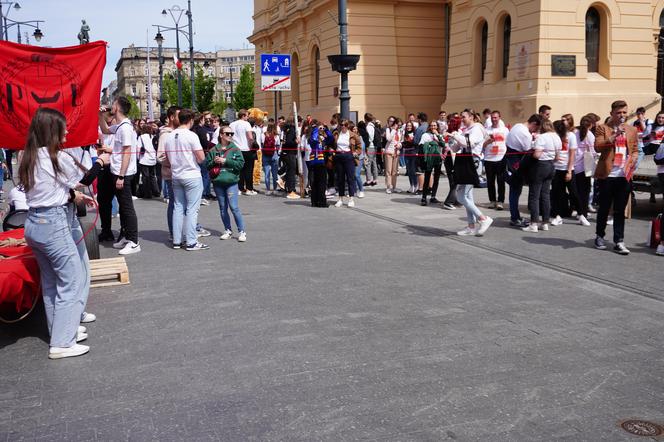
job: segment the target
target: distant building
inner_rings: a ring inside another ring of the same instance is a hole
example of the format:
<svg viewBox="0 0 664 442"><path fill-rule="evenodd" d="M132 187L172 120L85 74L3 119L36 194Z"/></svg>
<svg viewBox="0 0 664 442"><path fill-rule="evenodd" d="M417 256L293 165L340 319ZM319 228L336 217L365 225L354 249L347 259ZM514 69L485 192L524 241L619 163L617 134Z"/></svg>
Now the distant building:
<svg viewBox="0 0 664 442"><path fill-rule="evenodd" d="M214 52L194 52L194 63L198 66L202 67L205 73L216 78L215 101L223 97L228 103L231 99L231 92L239 80L240 73L243 66L250 65L254 69L255 59L255 53L254 48L235 50L221 50ZM121 50L121 56L116 65L117 81L117 87L114 96L120 95L131 96L135 98L143 117L148 117L148 88L147 47L130 46ZM152 83L151 98L155 119L160 115L159 96L160 98L158 48L150 47L150 74ZM162 51L164 76L169 72L176 74L174 58L177 49L163 47ZM187 50L180 49L180 58L183 64L182 73L182 82L190 82L190 64Z"/></svg>
<svg viewBox="0 0 664 442"><path fill-rule="evenodd" d="M362 55L358 69L350 73L351 111L372 113L383 120L390 114L404 118L407 113L421 111L436 114L441 109L451 112L471 107L480 112L485 108L500 109L506 122L522 121L544 104L551 105L555 119L568 112L580 117L589 111L607 116L612 101L625 98L632 110L639 106L647 107L652 117L659 106L659 93L664 91L664 80L658 84L656 78L664 78L664 55L658 65L658 36L664 27L664 0L631 1L625 0L565 0L547 1L515 0L348 0L348 53ZM254 32L249 38L258 53L291 53L292 91L277 93L278 113L288 114L294 100L301 112L325 119L338 110L339 75L331 70L327 57L339 53L339 31L336 22L337 0L254 0ZM274 92L257 92L255 99L256 106L273 110Z"/></svg>
<svg viewBox="0 0 664 442"><path fill-rule="evenodd" d="M109 85L102 89L101 104L105 106L111 106L113 99L116 95L117 85L117 80L112 80Z"/></svg>

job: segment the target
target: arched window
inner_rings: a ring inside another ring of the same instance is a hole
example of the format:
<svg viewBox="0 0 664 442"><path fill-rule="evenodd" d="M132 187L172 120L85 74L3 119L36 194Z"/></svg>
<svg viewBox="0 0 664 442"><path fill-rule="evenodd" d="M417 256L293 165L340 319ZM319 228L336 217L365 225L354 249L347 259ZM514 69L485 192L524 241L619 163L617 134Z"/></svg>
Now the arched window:
<svg viewBox="0 0 664 442"><path fill-rule="evenodd" d="M488 37L488 23L485 21L482 26L481 31L481 81L484 81L485 77L485 72L487 64Z"/></svg>
<svg viewBox="0 0 664 442"><path fill-rule="evenodd" d="M664 91L664 80L662 77L664 74L664 11L660 14L659 23L659 28L660 28L658 41L657 64L657 71L656 90L658 94L662 95Z"/></svg>
<svg viewBox="0 0 664 442"><path fill-rule="evenodd" d="M314 66L313 97L313 102L316 107L319 103L320 89L320 51L317 46L314 51L313 62Z"/></svg>
<svg viewBox="0 0 664 442"><path fill-rule="evenodd" d="M509 65L510 55L511 29L511 18L508 14L504 19L503 26L503 37L502 42L503 46L502 51L502 78L507 78L507 74Z"/></svg>
<svg viewBox="0 0 664 442"><path fill-rule="evenodd" d="M600 15L597 9L592 7L587 10L585 21L585 38L586 42L585 53L587 61L589 73L598 73L600 65L600 53L601 31L601 22Z"/></svg>

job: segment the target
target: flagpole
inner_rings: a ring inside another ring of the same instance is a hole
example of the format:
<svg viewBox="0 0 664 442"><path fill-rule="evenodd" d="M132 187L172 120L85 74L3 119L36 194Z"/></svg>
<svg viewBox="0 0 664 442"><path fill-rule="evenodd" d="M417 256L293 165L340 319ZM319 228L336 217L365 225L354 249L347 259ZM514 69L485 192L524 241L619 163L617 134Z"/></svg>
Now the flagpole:
<svg viewBox="0 0 664 442"><path fill-rule="evenodd" d="M149 37L148 34L150 30L146 29L147 58L147 87L148 103L147 101L148 109L148 119L152 122L154 119L154 115L152 97L152 83L151 74L150 51Z"/></svg>

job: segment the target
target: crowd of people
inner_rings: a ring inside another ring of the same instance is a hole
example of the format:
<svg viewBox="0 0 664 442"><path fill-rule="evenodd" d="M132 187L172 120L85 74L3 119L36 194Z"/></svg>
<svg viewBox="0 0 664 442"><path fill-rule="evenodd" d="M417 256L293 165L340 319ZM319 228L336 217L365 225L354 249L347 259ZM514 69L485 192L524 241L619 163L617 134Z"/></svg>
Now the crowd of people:
<svg viewBox="0 0 664 442"><path fill-rule="evenodd" d="M421 205L451 210L466 209L466 226L457 233L462 236L483 236L494 221L475 204L474 193L486 186L491 210L502 211L508 197L510 225L534 234L569 221L590 227L591 214L596 213L595 248L605 250L607 225L613 225L613 251L624 256L630 253L625 244L625 211L632 189L629 180L645 155L654 155L660 180L664 183L664 113L659 113L653 122L645 118L645 109L637 109L635 122L628 125L629 108L624 101L615 101L606 120L594 114L582 115L577 126L569 113L552 122L550 107L544 106L522 123L506 126L499 111L486 109L481 115L469 108L457 113L440 112L431 122L425 113L409 114L405 121L392 115L384 125L369 112L357 123L333 115L330 121L319 121L310 116L255 120L243 109L232 123L206 112L199 113L172 105L161 122L128 119L131 103L121 96L108 108L99 109L99 144L85 148L61 149L67 133L64 115L49 109L39 109L34 117L19 165L19 181L9 194L12 209L29 209L24 234L39 263L51 342L48 356L54 359L84 354L90 348L77 343L88 337L80 323L94 321L94 315L84 312L89 288L89 266L81 228L76 217L76 204L98 204L100 223L99 241L111 241L121 256L141 252L138 218L133 202L138 198L163 198L171 247L194 252L210 248L199 240L211 234L198 223L199 206L217 200L223 230L220 240L234 238L233 220L239 243L248 240L240 205L240 196L283 195L289 199L310 198L312 207L354 207L365 195L365 188L376 186L383 174L386 194L401 193L396 178L403 169L409 180L405 192L420 197ZM529 218L522 217L519 208L520 196L527 183ZM442 202L437 199L440 177L446 177L450 190ZM1 171L12 174L11 161L0 155ZM115 213L119 214L120 230L117 238L110 227ZM656 249L657 255L664 255L664 240ZM80 189L91 188L86 196Z"/></svg>

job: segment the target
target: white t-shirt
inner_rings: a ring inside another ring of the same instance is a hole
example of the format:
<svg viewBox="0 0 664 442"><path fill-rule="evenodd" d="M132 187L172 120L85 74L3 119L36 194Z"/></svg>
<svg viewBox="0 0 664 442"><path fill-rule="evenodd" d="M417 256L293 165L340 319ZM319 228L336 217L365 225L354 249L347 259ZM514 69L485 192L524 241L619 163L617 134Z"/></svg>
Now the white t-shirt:
<svg viewBox="0 0 664 442"><path fill-rule="evenodd" d="M369 122L366 128L368 136L369 142L369 146L366 146L367 148L372 147L370 148L375 148L374 144L375 130L375 126L373 122Z"/></svg>
<svg viewBox="0 0 664 442"><path fill-rule="evenodd" d="M347 133L339 132L336 143L337 145L337 151L346 153L350 152L350 131L345 132Z"/></svg>
<svg viewBox="0 0 664 442"><path fill-rule="evenodd" d="M172 179L181 179L202 178L201 171L194 152L203 150L198 136L193 132L185 128L179 128L164 136L167 137L164 143L164 148L170 164L172 172Z"/></svg>
<svg viewBox="0 0 664 442"><path fill-rule="evenodd" d="M386 141L387 141L385 149L385 154L394 154L397 148L400 143L400 137L398 129L386 128L385 135Z"/></svg>
<svg viewBox="0 0 664 442"><path fill-rule="evenodd" d="M139 164L146 166L155 166L157 161L156 156L156 152L154 148L152 140L152 136L148 134L143 134L139 137L138 144L139 153L142 147L146 150L142 157L139 156Z"/></svg>
<svg viewBox="0 0 664 442"><path fill-rule="evenodd" d="M513 126L508 135L506 139L506 146L517 151L521 152L525 152L531 149L533 142L533 137L531 133L526 125L522 123L518 123Z"/></svg>
<svg viewBox="0 0 664 442"><path fill-rule="evenodd" d="M577 149L576 153L574 170L576 175L577 174L585 172L584 158L585 152L590 152L594 155L596 154L594 148L595 141L595 137L593 133L589 129L584 140L580 140L580 133L578 130L575 135L577 144Z"/></svg>
<svg viewBox="0 0 664 442"><path fill-rule="evenodd" d="M249 151L250 147L247 136L247 133L252 131L251 124L247 121L240 119L230 124L230 128L234 133L233 137L233 141L238 148L242 151Z"/></svg>
<svg viewBox="0 0 664 442"><path fill-rule="evenodd" d="M664 158L664 143L661 143L660 146L654 155L654 158L658 160ZM657 173L660 174L664 174L664 165L657 165Z"/></svg>
<svg viewBox="0 0 664 442"><path fill-rule="evenodd" d="M506 140L509 130L505 127L499 127L497 128L490 127L487 132L494 137L494 141L486 146L484 150L485 157L484 158L485 161L496 162L501 161L504 157L506 153Z"/></svg>
<svg viewBox="0 0 664 442"><path fill-rule="evenodd" d="M578 147L576 135L572 132L568 132L566 136L566 142L563 142L561 150L558 155L558 159L554 163L554 168L557 170L568 170L568 164L570 151L575 151L575 156Z"/></svg>
<svg viewBox="0 0 664 442"><path fill-rule="evenodd" d="M542 151L542 153L538 160L541 161L550 161L555 159L556 153L562 151L562 142L559 136L554 132L548 132L539 135L536 140L534 145L534 149Z"/></svg>
<svg viewBox="0 0 664 442"><path fill-rule="evenodd" d="M9 191L8 198L8 204L14 208L14 210L28 210L28 206L25 192L22 189L22 187L16 186Z"/></svg>
<svg viewBox="0 0 664 442"><path fill-rule="evenodd" d="M470 141L470 147L473 155L478 156L482 154L484 139L485 141L485 132L481 123L475 123L469 127L462 127L460 132L453 132L451 139L452 141L451 146L454 151L458 152L462 150L467 153L468 143ZM468 134L468 140L466 137Z"/></svg>
<svg viewBox="0 0 664 442"><path fill-rule="evenodd" d="M262 148L264 139L263 131L261 127L257 125L255 125L252 129L254 136L254 140L258 143L260 148Z"/></svg>
<svg viewBox="0 0 664 442"><path fill-rule="evenodd" d="M74 189L83 177L83 172L75 163L71 156L64 152L59 151L57 155L59 165L61 172L56 175L54 171L48 151L46 147L41 147L38 152L34 173L34 185L26 195L27 204L30 208L51 207L56 207L66 205L70 197L69 189Z"/></svg>
<svg viewBox="0 0 664 442"><path fill-rule="evenodd" d="M136 136L132 125L129 119L125 117L119 124L110 126L109 129L114 135L113 142L113 151L111 157L111 165L110 170L113 175L119 176L121 171L122 159L124 155L129 155L130 157L127 169L125 173L126 177L137 173L136 162L134 161ZM130 146L128 151L124 152L123 147Z"/></svg>

